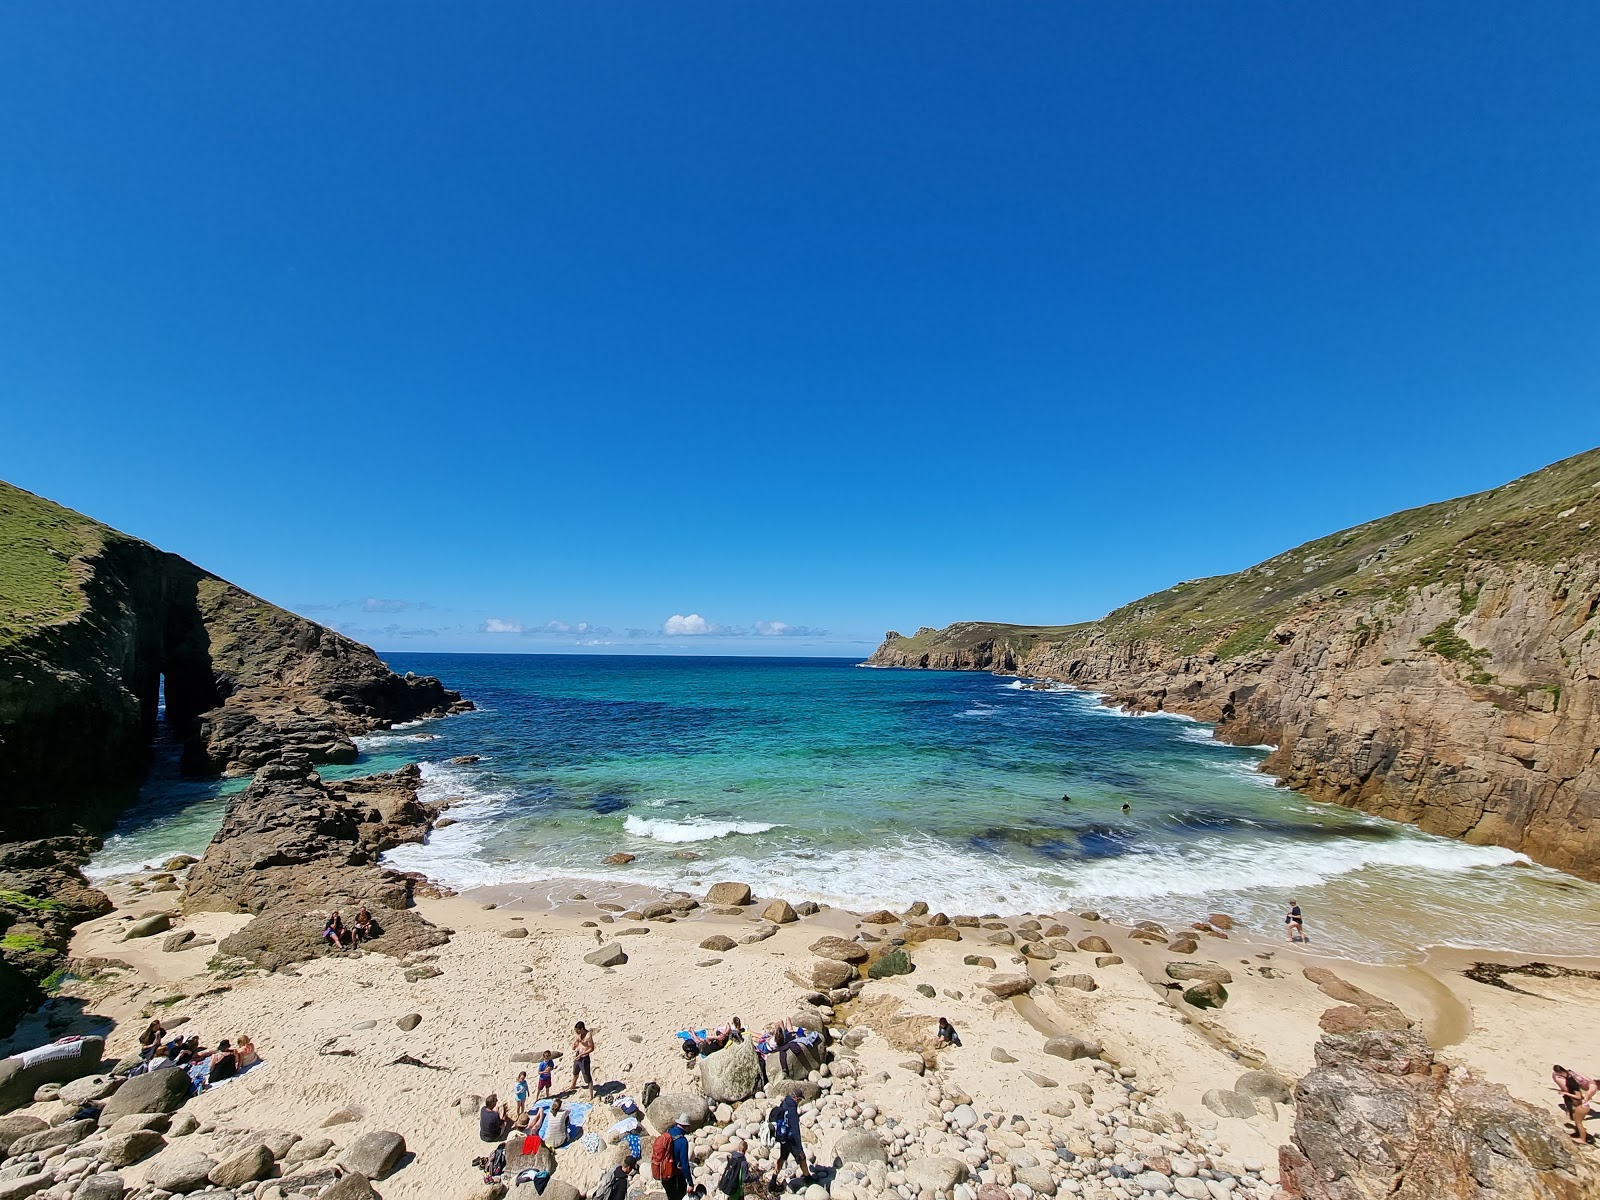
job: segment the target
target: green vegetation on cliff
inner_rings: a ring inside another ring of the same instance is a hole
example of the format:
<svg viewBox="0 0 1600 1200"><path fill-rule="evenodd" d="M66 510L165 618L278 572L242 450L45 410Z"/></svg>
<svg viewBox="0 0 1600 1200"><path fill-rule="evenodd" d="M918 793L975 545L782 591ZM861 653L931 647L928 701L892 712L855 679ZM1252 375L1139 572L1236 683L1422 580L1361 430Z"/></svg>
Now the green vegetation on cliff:
<svg viewBox="0 0 1600 1200"><path fill-rule="evenodd" d="M1246 657L1266 646L1276 627L1298 611L1388 597L1400 604L1411 589L1443 581L1458 589L1461 613L1471 613L1478 599L1471 575L1479 565L1519 562L1550 565L1580 554L1600 554L1600 448L1572 457L1489 491L1403 511L1312 541L1237 573L1186 581L1123 606L1098 621L1072 626L1045 627L966 622L887 641L874 658L883 662L902 655L953 655L983 643L1010 644L1022 654L1043 641L1068 650L1093 636L1112 643L1153 642L1179 653L1208 653L1224 659ZM1436 651L1450 658L1456 642L1446 639Z"/></svg>
<svg viewBox="0 0 1600 1200"><path fill-rule="evenodd" d="M111 530L95 521L0 480L0 648L12 643L39 626L61 620L83 610L85 601L72 560L98 551Z"/></svg>

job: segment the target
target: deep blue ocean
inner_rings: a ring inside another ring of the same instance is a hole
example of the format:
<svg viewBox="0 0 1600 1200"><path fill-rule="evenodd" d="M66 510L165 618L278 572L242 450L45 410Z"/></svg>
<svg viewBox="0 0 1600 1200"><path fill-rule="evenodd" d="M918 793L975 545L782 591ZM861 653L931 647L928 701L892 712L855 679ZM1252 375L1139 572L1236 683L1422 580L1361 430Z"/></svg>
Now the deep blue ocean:
<svg viewBox="0 0 1600 1200"><path fill-rule="evenodd" d="M812 659L390 654L394 669L435 675L479 704L479 711L364 737L361 763L323 770L332 778L422 762L430 798L453 798L452 825L389 858L456 888L564 877L698 888L725 877L747 880L764 892L868 908L922 900L950 912L1023 912L1095 907L1110 915L1189 921L1219 908L1274 934L1290 899L1300 900L1320 945L1344 953L1393 959L1430 944L1495 945L1548 953L1600 951L1600 888L1530 864L1511 852L1444 839L1284 791L1256 769L1268 750L1218 744L1207 726L1180 717L1123 715L1088 693L1034 690L1021 681L984 674L863 669L853 660ZM92 868L100 875L128 869L180 850L198 854L216 827L228 795L244 781L181 781L168 758ZM601 861L619 850L638 856L624 867ZM470 766L446 760L478 754Z"/></svg>

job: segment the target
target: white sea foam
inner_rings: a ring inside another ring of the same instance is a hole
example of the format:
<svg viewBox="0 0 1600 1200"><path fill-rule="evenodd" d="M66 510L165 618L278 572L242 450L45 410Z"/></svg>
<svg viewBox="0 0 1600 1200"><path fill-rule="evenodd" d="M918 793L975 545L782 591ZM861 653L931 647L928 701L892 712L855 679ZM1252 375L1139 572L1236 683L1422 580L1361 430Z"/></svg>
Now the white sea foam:
<svg viewBox="0 0 1600 1200"><path fill-rule="evenodd" d="M681 820L658 818L644 818L631 814L624 820L624 831L630 834L660 842L675 844L708 841L734 835L752 835L767 832L780 826L772 823L745 821L718 821L700 817L691 817Z"/></svg>
<svg viewBox="0 0 1600 1200"><path fill-rule="evenodd" d="M1202 897L1216 893L1222 880L1229 891L1309 887L1364 869L1400 870L1411 869L1435 875L1530 861L1524 856L1500 847L1476 846L1434 838L1402 836L1390 841L1303 842L1202 840L1184 847L1099 861L1071 869L1071 893L1082 898L1149 899L1182 896Z"/></svg>

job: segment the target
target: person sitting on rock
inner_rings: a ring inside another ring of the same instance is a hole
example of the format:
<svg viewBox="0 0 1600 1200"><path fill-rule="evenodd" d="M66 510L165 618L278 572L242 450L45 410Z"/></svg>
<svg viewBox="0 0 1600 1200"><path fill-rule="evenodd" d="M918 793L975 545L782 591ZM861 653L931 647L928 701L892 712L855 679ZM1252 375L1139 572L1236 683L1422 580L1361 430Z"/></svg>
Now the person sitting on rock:
<svg viewBox="0 0 1600 1200"><path fill-rule="evenodd" d="M492 1093L483 1100L479 1115L479 1133L481 1142L499 1143L506 1134L509 1124L509 1106L500 1104L497 1095Z"/></svg>
<svg viewBox="0 0 1600 1200"><path fill-rule="evenodd" d="M1583 1124L1590 1114L1594 1099L1600 1091L1600 1084L1593 1079L1560 1065L1553 1065L1552 1075L1564 1109L1567 1113L1574 1127L1573 1139L1585 1143L1590 1139Z"/></svg>
<svg viewBox="0 0 1600 1200"><path fill-rule="evenodd" d="M353 925L353 931L357 941L366 942L376 935L375 924L372 915L363 903L358 909Z"/></svg>
<svg viewBox="0 0 1600 1200"><path fill-rule="evenodd" d="M954 1047L959 1047L962 1043L952 1023L945 1016L938 1019L935 1041L935 1048Z"/></svg>
<svg viewBox="0 0 1600 1200"><path fill-rule="evenodd" d="M166 1030L159 1019L154 1019L140 1036L140 1057L147 1061L153 1057L160 1047L162 1038L166 1035Z"/></svg>
<svg viewBox="0 0 1600 1200"><path fill-rule="evenodd" d="M326 921L323 932L323 939L331 944L336 949L354 945L354 935L345 927L341 913L335 909Z"/></svg>

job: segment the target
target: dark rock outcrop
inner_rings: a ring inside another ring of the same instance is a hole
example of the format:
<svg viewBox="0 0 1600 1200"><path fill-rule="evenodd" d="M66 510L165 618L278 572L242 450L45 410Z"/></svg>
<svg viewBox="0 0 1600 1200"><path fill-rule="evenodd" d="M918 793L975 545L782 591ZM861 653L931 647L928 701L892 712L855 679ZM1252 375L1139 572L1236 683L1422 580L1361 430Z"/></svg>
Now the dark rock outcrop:
<svg viewBox="0 0 1600 1200"><path fill-rule="evenodd" d="M349 924L358 906L367 905L380 931L365 947L398 957L445 942L448 936L411 909L417 878L383 868L377 861L383 849L424 838L437 811L416 799L422 776L414 764L395 772L330 784L323 782L306 759L289 756L264 764L248 787L230 801L223 823L201 860L191 868L183 900L184 911L250 912L257 919L220 942L219 951L274 969L323 952L322 929L327 912L339 908Z"/></svg>
<svg viewBox="0 0 1600 1200"><path fill-rule="evenodd" d="M1293 1141L1280 1149L1280 1184L1289 1195L1310 1200L1474 1200L1575 1200L1600 1194L1600 1172L1570 1152L1570 1142L1553 1120L1510 1096L1504 1089L1437 1061L1423 1037L1414 1030L1370 1029L1343 1034L1325 1034L1316 1048L1317 1065L1296 1087Z"/></svg>
<svg viewBox="0 0 1600 1200"><path fill-rule="evenodd" d="M247 772L287 754L316 763L354 760L354 735L403 721L472 707L434 679L395 675L367 646L276 607L178 557L6 483L0 483L0 798L0 925L8 935L0 953L0 1029L41 998L38 984L58 963L73 924L106 910L106 901L88 888L77 869L143 781L163 699L168 733L183 745L183 766L192 773Z"/></svg>
<svg viewBox="0 0 1600 1200"><path fill-rule="evenodd" d="M1600 1194L1600 1169L1571 1153L1569 1140L1553 1119L1463 1069L1440 1062L1420 1033L1394 1004L1354 986L1322 967L1306 967L1304 974L1326 995L1345 1004L1323 1014L1324 1033L1315 1050L1317 1066L1294 1086L1295 1117L1291 1142L1279 1150L1280 1183L1285 1193L1308 1200L1572 1200ZM1239 1080L1239 1091L1263 1094L1249 1072Z"/></svg>

